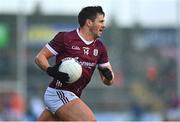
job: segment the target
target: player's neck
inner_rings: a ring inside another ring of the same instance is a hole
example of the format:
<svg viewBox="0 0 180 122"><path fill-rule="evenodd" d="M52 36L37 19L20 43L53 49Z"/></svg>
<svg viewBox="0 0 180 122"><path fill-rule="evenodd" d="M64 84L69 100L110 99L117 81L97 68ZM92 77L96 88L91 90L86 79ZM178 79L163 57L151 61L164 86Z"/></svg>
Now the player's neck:
<svg viewBox="0 0 180 122"><path fill-rule="evenodd" d="M90 41L91 41L95 40L94 36L92 34L87 28L81 28L79 29L79 33L85 40Z"/></svg>

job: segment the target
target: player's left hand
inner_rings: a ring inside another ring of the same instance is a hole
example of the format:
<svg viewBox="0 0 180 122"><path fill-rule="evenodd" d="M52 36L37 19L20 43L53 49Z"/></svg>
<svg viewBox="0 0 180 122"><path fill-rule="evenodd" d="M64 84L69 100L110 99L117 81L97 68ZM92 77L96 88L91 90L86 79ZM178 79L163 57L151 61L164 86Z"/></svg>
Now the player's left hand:
<svg viewBox="0 0 180 122"><path fill-rule="evenodd" d="M113 77L112 74L112 73L109 68L104 68L98 67L98 69L107 80L111 81Z"/></svg>

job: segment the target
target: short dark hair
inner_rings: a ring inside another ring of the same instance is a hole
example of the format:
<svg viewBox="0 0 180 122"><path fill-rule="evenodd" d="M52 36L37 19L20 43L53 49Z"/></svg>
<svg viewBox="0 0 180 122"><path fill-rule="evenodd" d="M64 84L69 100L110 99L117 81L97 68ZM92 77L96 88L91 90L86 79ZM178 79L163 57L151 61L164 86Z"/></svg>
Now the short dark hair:
<svg viewBox="0 0 180 122"><path fill-rule="evenodd" d="M89 19L93 21L96 19L97 14L103 14L101 15L105 16L105 14L101 6L89 6L84 8L79 12L78 19L78 20L80 27L84 26L85 23L87 19Z"/></svg>

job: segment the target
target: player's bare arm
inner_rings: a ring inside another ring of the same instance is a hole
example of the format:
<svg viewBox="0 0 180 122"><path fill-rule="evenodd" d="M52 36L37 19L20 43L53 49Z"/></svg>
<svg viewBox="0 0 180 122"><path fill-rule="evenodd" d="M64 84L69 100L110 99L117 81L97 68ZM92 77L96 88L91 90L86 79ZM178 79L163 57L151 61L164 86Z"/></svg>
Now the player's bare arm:
<svg viewBox="0 0 180 122"><path fill-rule="evenodd" d="M37 54L37 55L35 59L36 64L44 71L50 76L56 79L62 81L60 82L68 81L69 77L67 73L61 72L58 71L58 67L60 66L62 62L60 62L57 64L51 67L48 62L48 59L52 57L53 56L55 55L49 51L50 50L45 47Z"/></svg>
<svg viewBox="0 0 180 122"><path fill-rule="evenodd" d="M39 52L35 58L35 63L44 71L46 71L49 66L48 59L52 57L53 55L49 50L49 48L48 50L45 46L44 48L42 48L40 52Z"/></svg>
<svg viewBox="0 0 180 122"><path fill-rule="evenodd" d="M113 66L109 65L105 67L100 67L98 68L99 70L100 75L102 80L105 85L112 85L113 84L114 74L112 68L112 67Z"/></svg>

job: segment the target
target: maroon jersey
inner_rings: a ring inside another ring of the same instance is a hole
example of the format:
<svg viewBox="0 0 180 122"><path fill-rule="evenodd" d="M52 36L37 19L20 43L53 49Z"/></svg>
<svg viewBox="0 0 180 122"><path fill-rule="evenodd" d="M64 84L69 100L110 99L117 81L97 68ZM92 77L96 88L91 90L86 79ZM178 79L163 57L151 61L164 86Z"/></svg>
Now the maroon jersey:
<svg viewBox="0 0 180 122"><path fill-rule="evenodd" d="M55 36L53 40L49 42L46 46L55 56L56 54L56 63L60 62L63 59L68 57L72 57L79 60L80 63L82 67L82 74L81 78L77 81L73 83L69 84L64 84L60 87L57 88L56 86L56 82L54 79L49 85L49 87L66 90L72 91L74 93L78 96L80 97L82 90L84 89L91 79L93 73L97 64L102 65L109 65L107 51L105 47L101 41L100 40L88 41L87 41L80 36L79 31L78 29L70 32L60 32Z"/></svg>

